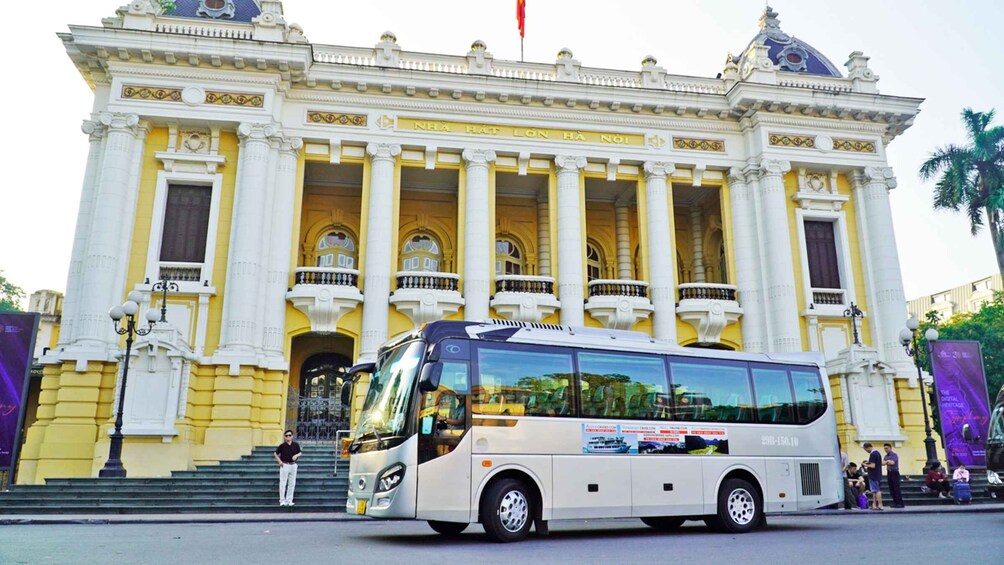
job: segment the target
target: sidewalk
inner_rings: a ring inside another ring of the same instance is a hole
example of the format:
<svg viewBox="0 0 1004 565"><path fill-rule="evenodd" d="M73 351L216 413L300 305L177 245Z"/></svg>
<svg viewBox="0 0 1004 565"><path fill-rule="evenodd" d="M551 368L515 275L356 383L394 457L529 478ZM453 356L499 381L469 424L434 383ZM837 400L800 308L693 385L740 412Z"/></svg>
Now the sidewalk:
<svg viewBox="0 0 1004 565"><path fill-rule="evenodd" d="M342 513L303 513L297 514L285 512L281 513L231 513L153 514L149 515L137 514L115 515L85 514L63 515L10 515L0 516L0 525L53 525L76 524L184 524L237 523L300 522L335 522L375 520L367 517ZM985 503L987 504L963 505L922 506L899 509L888 508L884 511L826 510L817 510L778 514L770 513L767 517L802 516L842 516L855 514L864 516L916 514L989 513L1004 512L1004 503Z"/></svg>

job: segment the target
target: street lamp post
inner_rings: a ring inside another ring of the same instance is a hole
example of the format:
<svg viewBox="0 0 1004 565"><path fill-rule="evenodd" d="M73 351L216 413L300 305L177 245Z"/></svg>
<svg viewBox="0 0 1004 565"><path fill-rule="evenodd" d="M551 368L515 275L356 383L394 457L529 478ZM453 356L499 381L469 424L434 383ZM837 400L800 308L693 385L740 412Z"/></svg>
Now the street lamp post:
<svg viewBox="0 0 1004 565"><path fill-rule="evenodd" d="M912 317L906 321L906 326L900 333L900 341L908 356L912 357L917 370L924 417L926 438L924 439L927 460L926 469L930 469L935 464L939 463L937 454L935 441L932 436L927 404L928 398L923 380L917 338L917 331L919 327L919 322L916 317ZM937 341L939 336L937 329L929 328L924 335L929 344Z"/></svg>
<svg viewBox="0 0 1004 565"><path fill-rule="evenodd" d="M137 327L135 316L139 309L139 303L143 297L141 292L134 291L129 294L126 302L120 306L112 307L109 312L109 317L113 320L117 334L126 336L126 345L121 384L119 392L118 405L114 430L110 437L109 455L105 465L99 472L99 477L126 477L126 471L122 464L121 457L123 442L122 426L124 405L129 363L134 335L144 336L152 331L154 323L158 321L159 316L156 310L148 310L145 317L148 323L148 328ZM125 327L120 327L120 321L126 317Z"/></svg>
<svg viewBox="0 0 1004 565"><path fill-rule="evenodd" d="M151 288L152 292L162 292L161 311L159 322L164 323L166 322L166 309L168 291L178 292L179 288L177 283L164 279L153 284Z"/></svg>

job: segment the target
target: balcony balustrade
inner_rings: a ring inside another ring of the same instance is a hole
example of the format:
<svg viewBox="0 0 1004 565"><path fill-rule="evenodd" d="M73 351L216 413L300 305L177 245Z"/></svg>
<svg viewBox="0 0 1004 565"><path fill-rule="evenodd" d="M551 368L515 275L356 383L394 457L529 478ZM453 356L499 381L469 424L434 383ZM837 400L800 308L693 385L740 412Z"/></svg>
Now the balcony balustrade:
<svg viewBox="0 0 1004 565"><path fill-rule="evenodd" d="M730 324L737 322L743 312L737 300L737 287L730 285L707 283L688 283L679 285L679 303L677 307L677 316L697 329L699 343L720 343L722 331Z"/></svg>
<svg viewBox="0 0 1004 565"><path fill-rule="evenodd" d="M310 319L312 332L337 332L337 323L342 316L356 309L363 300L363 296L357 287L359 272L353 269L314 267L300 267L295 269L294 278L295 284L285 297Z"/></svg>
<svg viewBox="0 0 1004 565"><path fill-rule="evenodd" d="M495 278L495 294L491 301L491 305L498 315L510 320L532 323L539 322L559 309L560 304L554 293L554 279L550 277L517 275L502 275Z"/></svg>
<svg viewBox="0 0 1004 565"><path fill-rule="evenodd" d="M588 299L585 305L586 311L595 319L600 321L606 328L626 330L650 316L654 309L648 297L648 284L642 281L626 280L609 280L600 279L590 281L588 289Z"/></svg>
<svg viewBox="0 0 1004 565"><path fill-rule="evenodd" d="M410 271L401 271L396 274L397 288L391 295L389 301L402 313L409 317L416 327L428 322L442 319L459 311L465 302L458 290L459 276L453 273Z"/></svg>

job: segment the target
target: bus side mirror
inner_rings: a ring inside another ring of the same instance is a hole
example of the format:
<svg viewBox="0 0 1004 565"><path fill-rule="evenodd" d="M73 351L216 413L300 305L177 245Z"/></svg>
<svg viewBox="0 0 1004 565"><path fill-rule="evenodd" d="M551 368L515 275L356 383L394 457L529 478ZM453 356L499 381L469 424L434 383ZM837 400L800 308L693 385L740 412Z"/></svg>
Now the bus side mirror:
<svg viewBox="0 0 1004 565"><path fill-rule="evenodd" d="M432 392L438 389L443 369L442 363L426 363L422 369L419 380L419 390L422 392Z"/></svg>
<svg viewBox="0 0 1004 565"><path fill-rule="evenodd" d="M970 443L968 442L973 442L974 439L972 430L969 423L963 425L962 432L963 437L965 442Z"/></svg>
<svg viewBox="0 0 1004 565"><path fill-rule="evenodd" d="M340 395L341 404L344 406L348 406L351 400L351 395L353 384L354 384L352 380L346 380L343 384L341 388Z"/></svg>

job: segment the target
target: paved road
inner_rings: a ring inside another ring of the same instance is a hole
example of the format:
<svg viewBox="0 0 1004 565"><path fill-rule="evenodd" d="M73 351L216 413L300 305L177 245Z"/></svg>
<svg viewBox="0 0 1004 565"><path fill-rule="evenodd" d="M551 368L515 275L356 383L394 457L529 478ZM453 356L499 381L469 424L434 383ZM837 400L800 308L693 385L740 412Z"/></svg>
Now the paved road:
<svg viewBox="0 0 1004 565"><path fill-rule="evenodd" d="M170 564L328 563L401 564L410 565L456 563L494 564L597 563L729 563L780 565L784 563L939 563L978 564L1000 563L1004 548L1004 512L976 514L881 515L855 512L826 516L771 517L767 530L739 536L709 533L701 523L690 523L674 534L658 534L635 520L553 521L550 538L531 538L524 543L500 545L487 542L479 525L473 525L459 539L449 541L433 533L423 522L382 522L372 521L292 523L66 525L10 525L0 527L0 564L60 564L83 563Z"/></svg>

